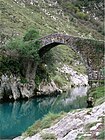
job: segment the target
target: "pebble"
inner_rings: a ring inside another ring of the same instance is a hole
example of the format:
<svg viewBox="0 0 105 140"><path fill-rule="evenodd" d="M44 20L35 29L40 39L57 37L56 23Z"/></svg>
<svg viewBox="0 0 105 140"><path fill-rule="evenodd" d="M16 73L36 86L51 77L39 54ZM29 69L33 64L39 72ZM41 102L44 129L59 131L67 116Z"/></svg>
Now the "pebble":
<svg viewBox="0 0 105 140"><path fill-rule="evenodd" d="M85 134L82 136L89 137L92 135L90 134Z"/></svg>
<svg viewBox="0 0 105 140"><path fill-rule="evenodd" d="M93 131L97 129L97 126L94 126L90 128L90 131Z"/></svg>

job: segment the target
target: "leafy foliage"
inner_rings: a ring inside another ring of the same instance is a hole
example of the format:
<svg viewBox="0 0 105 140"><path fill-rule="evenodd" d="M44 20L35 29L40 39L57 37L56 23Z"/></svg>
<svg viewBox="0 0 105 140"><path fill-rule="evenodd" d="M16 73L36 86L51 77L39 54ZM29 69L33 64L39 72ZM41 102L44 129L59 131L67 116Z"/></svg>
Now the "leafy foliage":
<svg viewBox="0 0 105 140"><path fill-rule="evenodd" d="M96 137L99 138L97 139L104 140L105 136L105 130L101 130L100 134Z"/></svg>
<svg viewBox="0 0 105 140"><path fill-rule="evenodd" d="M20 66L21 68L20 64L20 60L16 58L12 59L14 58L2 56L0 58L0 73L2 76L2 73L7 73L8 74L12 73L15 74L19 74L20 72Z"/></svg>
<svg viewBox="0 0 105 140"><path fill-rule="evenodd" d="M26 75L22 73L23 70L25 74L27 68L27 64L26 63L30 62L30 60L34 61L34 63L38 61L39 61L40 58L39 57L38 50L40 46L40 42L37 40L39 36L38 30L37 32L34 28L33 30L29 30L23 38L24 39L16 38L12 38L3 48L5 51L7 55L7 56L5 55L0 57L0 70L1 74L4 73L8 72L9 73L18 74L23 76L23 75L25 76Z"/></svg>
<svg viewBox="0 0 105 140"><path fill-rule="evenodd" d="M39 34L37 30L33 28L34 29L29 29L23 38L24 41L28 41L32 40L37 39L39 38Z"/></svg>
<svg viewBox="0 0 105 140"><path fill-rule="evenodd" d="M14 39L14 38L9 41L11 42L7 43L6 47L5 45L5 49L9 50L7 49L9 49L13 51L16 50L19 55L20 56L24 58L33 59L37 61L39 60L39 57L38 50L40 46L40 42L38 40L34 41L31 40L36 39L38 39L39 35L39 34L35 29L33 30L29 30L23 38L24 39Z"/></svg>
<svg viewBox="0 0 105 140"><path fill-rule="evenodd" d="M61 87L63 85L63 81L61 77L62 76L56 75L53 80L54 80L55 84L59 87Z"/></svg>

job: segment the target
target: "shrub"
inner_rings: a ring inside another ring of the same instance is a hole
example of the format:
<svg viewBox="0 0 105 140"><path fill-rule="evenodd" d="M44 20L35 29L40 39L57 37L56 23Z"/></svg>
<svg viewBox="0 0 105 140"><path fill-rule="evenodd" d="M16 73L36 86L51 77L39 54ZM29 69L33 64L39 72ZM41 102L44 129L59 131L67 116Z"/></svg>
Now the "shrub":
<svg viewBox="0 0 105 140"><path fill-rule="evenodd" d="M3 62L3 67L4 71L8 70L9 69L12 73L16 71L17 74L17 70L19 72L20 76L22 76L28 79L26 80L29 80L30 76L30 69L35 69L37 61L38 63L40 59L38 51L40 46L40 41L38 39L39 35L38 30L37 32L34 28L33 30L29 30L23 38L24 39L16 38L17 39L13 38L3 47L3 52L5 49L5 53L6 53L5 57L8 56L8 61ZM34 72L32 77L36 76L35 75L35 70ZM35 39L35 41L33 41L31 40ZM10 60L9 57L11 58L11 61L9 61Z"/></svg>
<svg viewBox="0 0 105 140"><path fill-rule="evenodd" d="M44 140L57 140L56 136L52 133L42 133L41 136L43 139Z"/></svg>
<svg viewBox="0 0 105 140"><path fill-rule="evenodd" d="M24 41L28 41L36 39L37 39L41 36L39 36L39 32L35 29L29 29L26 33L24 37L23 38Z"/></svg>
<svg viewBox="0 0 105 140"><path fill-rule="evenodd" d="M73 3L67 2L66 1L65 5L64 5L67 10L73 11L76 12L74 13L79 12L79 8L72 4Z"/></svg>
<svg viewBox="0 0 105 140"><path fill-rule="evenodd" d="M83 20L88 20L88 15L82 12L77 12L76 14L78 18L82 19Z"/></svg>
<svg viewBox="0 0 105 140"><path fill-rule="evenodd" d="M19 74L20 72L20 66L19 59L15 58L8 57L2 56L0 58L0 71L1 75L5 73L8 73L10 76L11 73L15 74Z"/></svg>
<svg viewBox="0 0 105 140"><path fill-rule="evenodd" d="M55 84L60 87L63 85L63 81L61 77L58 75L56 75L53 80L54 80Z"/></svg>
<svg viewBox="0 0 105 140"><path fill-rule="evenodd" d="M105 136L105 130L102 130L98 136L97 139L104 140Z"/></svg>
<svg viewBox="0 0 105 140"><path fill-rule="evenodd" d="M11 40L7 45L6 43L5 49L9 51L11 51L12 55L14 52L17 52L19 56L19 57L29 59L35 59L37 62L39 60L39 56L38 51L40 44L40 42L38 40L34 42L31 41L25 42L23 40L19 39L11 39Z"/></svg>
<svg viewBox="0 0 105 140"><path fill-rule="evenodd" d="M104 86L100 86L102 87L97 87L92 89L92 90L89 91L89 95L93 97L95 100L95 105L98 105L104 102L105 97L104 96Z"/></svg>

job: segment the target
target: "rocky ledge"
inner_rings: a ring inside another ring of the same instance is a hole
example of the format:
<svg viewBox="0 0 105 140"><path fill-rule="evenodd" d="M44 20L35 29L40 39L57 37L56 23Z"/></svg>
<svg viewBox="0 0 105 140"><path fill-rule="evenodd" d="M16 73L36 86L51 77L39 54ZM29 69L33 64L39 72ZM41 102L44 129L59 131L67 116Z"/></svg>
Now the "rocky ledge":
<svg viewBox="0 0 105 140"><path fill-rule="evenodd" d="M24 83L22 83L20 77L13 76L12 74L9 76L5 74L6 75L2 75L0 79L0 101L9 100L17 100L21 98L30 98L34 96L40 96L44 95L45 96L58 94L62 92L63 91L59 89L56 85L52 79L49 83L45 80L42 80L42 81L36 91L35 87L35 83L34 80L29 81Z"/></svg>
<svg viewBox="0 0 105 140"><path fill-rule="evenodd" d="M3 99L8 100L16 100L20 98L29 98L33 96L33 92L35 88L35 84L33 80L29 82L25 83L21 83L21 79L18 77L12 75L12 74L9 76L5 74L6 75L2 75L0 81L0 100L5 100Z"/></svg>
<svg viewBox="0 0 105 140"><path fill-rule="evenodd" d="M105 101L104 103L91 109L85 109L81 110L79 109L72 112L67 113L67 115L56 124L50 127L51 128L44 129L39 133L35 134L34 136L25 138L22 136L12 139L15 140L43 140L42 135L42 134L46 134L47 135L52 134L54 135L56 140L74 140L79 139L83 137L84 137L84 139L88 138L89 139L96 139L99 134L100 134L100 130L102 130L104 126L103 116L104 118L105 116L105 111L104 109L105 105Z"/></svg>
<svg viewBox="0 0 105 140"><path fill-rule="evenodd" d="M62 66L64 67L58 68L57 68L59 73L60 73L67 76L66 79L69 84L69 86L67 86L67 84L61 87L59 87L55 84L54 80L50 79L49 82L45 79L42 79L42 80L38 87L36 88L34 79L29 81L30 80L23 81L26 79L22 80L21 78L11 74L9 77L7 74L3 74L0 79L0 100L16 100L22 98L30 98L34 96L42 96L42 95L46 96L53 95L57 95L61 93L63 92L61 91L65 91L69 88L77 86L87 86L88 84L88 76L84 74L80 74L76 71L75 71L67 65Z"/></svg>

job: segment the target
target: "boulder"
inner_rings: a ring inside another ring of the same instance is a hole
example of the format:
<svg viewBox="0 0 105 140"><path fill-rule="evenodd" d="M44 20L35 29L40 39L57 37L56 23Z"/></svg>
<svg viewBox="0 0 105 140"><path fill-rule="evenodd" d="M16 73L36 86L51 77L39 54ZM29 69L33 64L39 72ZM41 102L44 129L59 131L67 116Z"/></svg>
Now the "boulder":
<svg viewBox="0 0 105 140"><path fill-rule="evenodd" d="M56 93L57 94L58 92L58 94L62 93L62 89L61 91L56 85L54 81L52 79L49 83L45 80L42 80L42 81L39 86L38 90L39 90L38 94L50 95L54 95Z"/></svg>

